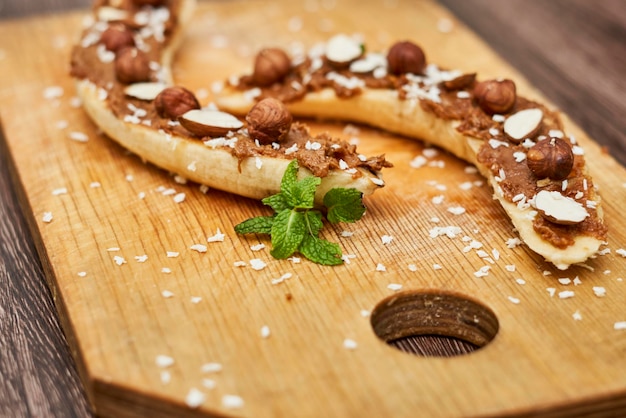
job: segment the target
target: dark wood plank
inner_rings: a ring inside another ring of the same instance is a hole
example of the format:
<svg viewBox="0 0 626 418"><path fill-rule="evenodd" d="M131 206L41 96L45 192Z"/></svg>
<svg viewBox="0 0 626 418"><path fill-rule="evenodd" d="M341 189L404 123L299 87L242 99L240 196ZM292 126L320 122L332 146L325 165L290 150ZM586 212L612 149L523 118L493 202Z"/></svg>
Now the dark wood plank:
<svg viewBox="0 0 626 418"><path fill-rule="evenodd" d="M0 344L0 417L87 417L91 415L72 357L60 326L50 292L45 282L42 268L23 214L28 209L20 206L11 182L8 157L4 139L0 134L0 232L2 237L0 247Z"/></svg>

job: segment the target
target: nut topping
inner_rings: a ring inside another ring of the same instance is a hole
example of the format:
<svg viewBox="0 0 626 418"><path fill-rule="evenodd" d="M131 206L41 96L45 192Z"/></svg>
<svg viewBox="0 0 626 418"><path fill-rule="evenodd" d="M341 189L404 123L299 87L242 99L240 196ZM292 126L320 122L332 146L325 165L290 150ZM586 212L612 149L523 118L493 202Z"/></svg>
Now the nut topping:
<svg viewBox="0 0 626 418"><path fill-rule="evenodd" d="M516 87L514 82L505 78L504 80L489 80L478 83L474 89L474 96L479 106L488 114L504 114L509 112L515 104L516 100Z"/></svg>
<svg viewBox="0 0 626 418"><path fill-rule="evenodd" d="M291 62L289 57L282 49L276 48L267 48L260 51L255 58L254 69L252 77L255 83L260 86L269 86L277 82L280 82L289 73L291 66Z"/></svg>
<svg viewBox="0 0 626 418"><path fill-rule="evenodd" d="M271 98L267 98L260 101L251 109L246 117L246 121L248 124L248 131L251 138L258 141L262 144L270 144L273 142L279 142L286 136L290 129L292 121L292 116L283 103L277 99Z"/></svg>
<svg viewBox="0 0 626 418"><path fill-rule="evenodd" d="M551 222L564 225L571 225L579 223L585 220L589 215L583 205L571 198L567 197L556 191L541 190L534 198L534 205L541 215Z"/></svg>
<svg viewBox="0 0 626 418"><path fill-rule="evenodd" d="M114 65L117 79L122 83L130 84L138 82L147 81L150 79L151 71L149 64L149 59L145 53L133 47L128 47L119 51L116 57Z"/></svg>
<svg viewBox="0 0 626 418"><path fill-rule="evenodd" d="M158 95L162 91L167 87L164 83L156 82L141 82L129 85L124 89L124 93L128 96L141 100L147 101L151 101L155 99Z"/></svg>
<svg viewBox="0 0 626 418"><path fill-rule="evenodd" d="M200 104L193 93L187 89L179 86L172 87L168 87L159 93L154 100L155 109L159 115L164 118L169 118L174 120L191 110L196 109L200 109Z"/></svg>
<svg viewBox="0 0 626 418"><path fill-rule="evenodd" d="M326 57L330 63L337 67L343 68L348 66L353 61L357 59L363 54L362 44L353 38L343 34L338 34L329 40L326 46Z"/></svg>
<svg viewBox="0 0 626 418"><path fill-rule="evenodd" d="M442 84L445 89L449 91L453 91L462 90L470 86L474 83L476 77L476 73L468 73L459 76L451 80L443 81Z"/></svg>
<svg viewBox="0 0 626 418"><path fill-rule="evenodd" d="M513 142L518 143L522 141L526 138L532 138L538 131L543 118L543 110L536 108L530 108L518 112L510 116L505 120L503 128L505 133Z"/></svg>
<svg viewBox="0 0 626 418"><path fill-rule="evenodd" d="M108 51L116 52L122 49L122 48L135 46L135 42L133 32L123 25L110 25L102 34L100 39Z"/></svg>
<svg viewBox="0 0 626 418"><path fill-rule="evenodd" d="M547 138L540 141L528 150L526 159L529 169L539 178L549 178L555 180L562 180L568 177L573 167L574 161L574 157L571 146L565 140L558 138Z"/></svg>
<svg viewBox="0 0 626 418"><path fill-rule="evenodd" d="M117 21L122 21L128 18L128 12L125 10L110 6L103 6L98 8L96 12L97 20L100 21L110 22Z"/></svg>
<svg viewBox="0 0 626 418"><path fill-rule="evenodd" d="M230 131L234 131L243 127L243 123L233 115L221 111L211 110L194 109L187 112L178 118L181 125L191 133L199 137L217 137L225 135Z"/></svg>
<svg viewBox="0 0 626 418"><path fill-rule="evenodd" d="M394 44L388 52L387 56L388 66L388 70L390 74L400 75L406 73L419 74L423 73L426 63L425 55L422 49L415 44L409 41L402 41Z"/></svg>

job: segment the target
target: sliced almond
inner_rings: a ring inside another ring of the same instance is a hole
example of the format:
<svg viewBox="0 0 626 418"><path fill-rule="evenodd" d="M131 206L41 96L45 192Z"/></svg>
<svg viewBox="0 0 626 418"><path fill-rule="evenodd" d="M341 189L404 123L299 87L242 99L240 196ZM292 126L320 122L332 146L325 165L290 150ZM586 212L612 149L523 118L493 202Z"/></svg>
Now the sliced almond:
<svg viewBox="0 0 626 418"><path fill-rule="evenodd" d="M386 67L387 63L386 58L384 55L376 53L370 53L366 55L366 56L351 63L349 68L351 72L358 73L366 73L371 72L378 68Z"/></svg>
<svg viewBox="0 0 626 418"><path fill-rule="evenodd" d="M243 123L233 115L222 111L201 109L195 109L187 112L179 117L179 121L184 128L195 135L201 137L216 137L224 135L231 131L237 130L243 127Z"/></svg>
<svg viewBox="0 0 626 418"><path fill-rule="evenodd" d="M167 86L167 85L163 83L153 82L142 82L129 85L124 89L126 95L140 100L151 101L155 99Z"/></svg>
<svg viewBox="0 0 626 418"><path fill-rule="evenodd" d="M571 225L579 223L589 216L589 214L583 205L571 198L567 197L556 191L541 190L534 198L534 206L539 212L551 222L564 225Z"/></svg>
<svg viewBox="0 0 626 418"><path fill-rule="evenodd" d="M508 117L504 123L504 131L510 138L516 142L520 142L526 138L531 138L537 132L543 118L543 114L542 109L532 108L520 111Z"/></svg>
<svg viewBox="0 0 626 418"><path fill-rule="evenodd" d="M118 21L127 19L129 13L125 10L119 9L115 7L107 6L103 6L97 9L97 19L100 21Z"/></svg>
<svg viewBox="0 0 626 418"><path fill-rule="evenodd" d="M362 47L360 42L344 34L338 34L329 40L326 46L326 56L329 61L336 64L347 64L358 58L362 55Z"/></svg>

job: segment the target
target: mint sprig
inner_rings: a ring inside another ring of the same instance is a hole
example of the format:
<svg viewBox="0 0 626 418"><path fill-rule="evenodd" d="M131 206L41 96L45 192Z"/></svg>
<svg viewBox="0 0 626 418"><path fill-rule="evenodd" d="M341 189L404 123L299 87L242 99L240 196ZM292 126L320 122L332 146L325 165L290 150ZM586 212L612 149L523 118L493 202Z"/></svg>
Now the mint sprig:
<svg viewBox="0 0 626 418"><path fill-rule="evenodd" d="M288 166L283 176L279 193L263 199L262 203L272 208L276 214L272 216L261 216L249 219L235 226L235 231L240 234L266 234L271 236L272 249L269 254L278 259L285 259L297 252L312 261L324 265L338 265L343 263L341 250L338 244L330 242L319 237L324 218L322 211L314 208L315 193L321 182L321 178L310 176L297 180L298 168L297 160L293 160ZM366 210L362 202L362 193L355 188L333 188L324 195L323 201L326 211L326 219L331 223L354 222L361 219Z"/></svg>

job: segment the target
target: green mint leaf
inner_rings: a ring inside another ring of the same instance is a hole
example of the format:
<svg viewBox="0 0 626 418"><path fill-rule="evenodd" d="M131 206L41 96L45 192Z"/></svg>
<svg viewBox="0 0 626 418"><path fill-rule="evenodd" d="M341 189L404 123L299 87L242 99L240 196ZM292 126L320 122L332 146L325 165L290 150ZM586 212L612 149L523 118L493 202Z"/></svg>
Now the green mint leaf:
<svg viewBox="0 0 626 418"><path fill-rule="evenodd" d="M298 168L297 160L293 160L289 165L283 176L281 183L281 192L288 206L292 208L312 208L316 189L321 182L320 178L313 176L308 176L301 180L297 180Z"/></svg>
<svg viewBox="0 0 626 418"><path fill-rule="evenodd" d="M287 201L290 200L289 196L291 196L293 187L297 183L298 179L297 180L298 168L299 168L297 160L293 159L289 164L283 175L280 188L281 192Z"/></svg>
<svg viewBox="0 0 626 418"><path fill-rule="evenodd" d="M334 188L327 192L323 200L324 205L328 208L327 217L328 221L332 223L345 222L354 222L361 219L366 209L362 202L362 193L356 189L352 188Z"/></svg>
<svg viewBox="0 0 626 418"><path fill-rule="evenodd" d="M262 199L262 203L266 205L271 207L276 213L278 213L286 209L291 209L284 196L282 193L279 193Z"/></svg>
<svg viewBox="0 0 626 418"><path fill-rule="evenodd" d="M322 219L322 215L320 211L314 210L306 210L305 213L305 221L307 226L307 230L310 235L316 237L323 226Z"/></svg>
<svg viewBox="0 0 626 418"><path fill-rule="evenodd" d="M305 209L313 208L316 189L320 185L321 181L320 177L309 176L297 182L292 189L293 207Z"/></svg>
<svg viewBox="0 0 626 418"><path fill-rule="evenodd" d="M235 231L239 234L250 234L254 233L259 234L270 234L274 220L274 216L260 216L262 217L257 217L246 220L235 226Z"/></svg>
<svg viewBox="0 0 626 418"><path fill-rule="evenodd" d="M319 264L326 265L339 265L343 263L341 256L341 250L338 244L332 243L314 236L306 235L302 241L299 248L299 252L308 259Z"/></svg>
<svg viewBox="0 0 626 418"><path fill-rule="evenodd" d="M278 259L285 259L292 255L298 248L306 234L306 223L304 220L304 213L294 210L282 210L275 218L271 230L271 235L272 249L269 254Z"/></svg>

